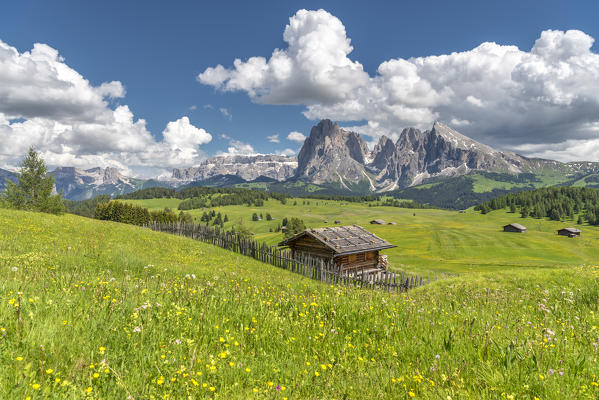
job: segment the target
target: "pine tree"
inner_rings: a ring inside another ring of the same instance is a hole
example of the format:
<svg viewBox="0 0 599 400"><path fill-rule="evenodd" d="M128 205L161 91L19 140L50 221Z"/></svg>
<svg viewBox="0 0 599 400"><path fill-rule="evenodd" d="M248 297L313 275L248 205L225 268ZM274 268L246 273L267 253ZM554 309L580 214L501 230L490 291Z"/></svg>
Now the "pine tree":
<svg viewBox="0 0 599 400"><path fill-rule="evenodd" d="M287 224L287 229L284 234L285 237L290 237L302 232L306 229L304 222L301 219L293 217L291 218L290 218Z"/></svg>
<svg viewBox="0 0 599 400"><path fill-rule="evenodd" d="M8 186L5 192L5 199L13 208L30 210L56 214L62 214L65 210L64 202L60 194L52 195L55 180L53 176L47 174L47 168L44 161L32 147L31 147L20 165L18 183L8 181Z"/></svg>

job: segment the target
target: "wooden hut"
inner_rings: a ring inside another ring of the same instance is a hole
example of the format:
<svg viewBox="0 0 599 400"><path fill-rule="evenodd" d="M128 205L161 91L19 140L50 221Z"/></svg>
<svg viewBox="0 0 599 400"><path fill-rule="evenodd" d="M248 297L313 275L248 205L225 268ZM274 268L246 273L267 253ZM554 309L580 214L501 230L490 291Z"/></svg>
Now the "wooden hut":
<svg viewBox="0 0 599 400"><path fill-rule="evenodd" d="M506 232L511 232L522 233L526 232L527 228L517 223L513 223L506 225L503 227L503 231Z"/></svg>
<svg viewBox="0 0 599 400"><path fill-rule="evenodd" d="M377 268L386 268L386 258L379 255L380 250L396 247L357 225L351 226L328 227L316 229L308 229L279 243L279 246L285 246L290 249L294 258L299 258L306 256L318 258L337 266L341 266L343 270L369 270Z"/></svg>
<svg viewBox="0 0 599 400"><path fill-rule="evenodd" d="M371 220L370 223L371 224L386 225L386 222L384 220L380 219L373 219L375 220Z"/></svg>
<svg viewBox="0 0 599 400"><path fill-rule="evenodd" d="M582 231L576 228L563 228L558 230L558 235L567 236L571 238L576 237L580 237Z"/></svg>

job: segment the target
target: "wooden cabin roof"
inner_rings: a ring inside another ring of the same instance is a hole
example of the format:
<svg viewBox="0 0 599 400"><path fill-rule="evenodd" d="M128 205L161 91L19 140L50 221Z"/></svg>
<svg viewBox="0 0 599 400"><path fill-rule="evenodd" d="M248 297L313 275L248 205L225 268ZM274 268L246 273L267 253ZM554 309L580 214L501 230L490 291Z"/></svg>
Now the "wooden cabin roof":
<svg viewBox="0 0 599 400"><path fill-rule="evenodd" d="M570 233L578 234L582 232L582 231L576 228L562 228L557 231L566 231Z"/></svg>
<svg viewBox="0 0 599 400"><path fill-rule="evenodd" d="M526 226L525 228L523 225L516 223L510 223L512 224L505 225L504 228L510 226L511 226L519 230L526 230Z"/></svg>
<svg viewBox="0 0 599 400"><path fill-rule="evenodd" d="M396 247L358 225L349 226L329 227L314 229L308 229L298 234L279 243L279 246L287 246L292 242L306 235L315 239L333 251L336 256L390 248Z"/></svg>

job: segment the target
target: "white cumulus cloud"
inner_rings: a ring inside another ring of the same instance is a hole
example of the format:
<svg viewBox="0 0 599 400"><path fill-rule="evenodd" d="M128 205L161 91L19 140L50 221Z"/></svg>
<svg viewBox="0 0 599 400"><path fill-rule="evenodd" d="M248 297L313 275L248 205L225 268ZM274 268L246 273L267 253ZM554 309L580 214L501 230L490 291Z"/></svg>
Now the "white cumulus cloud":
<svg viewBox="0 0 599 400"><path fill-rule="evenodd" d="M226 152L222 151L217 152L215 156L224 156L245 155L254 155L258 154L254 149L252 145L239 141L240 140L231 139L229 142L229 146Z"/></svg>
<svg viewBox="0 0 599 400"><path fill-rule="evenodd" d="M291 131L287 136L287 138L288 140L297 142L302 143L305 141L306 137L305 135L301 133L296 131Z"/></svg>
<svg viewBox="0 0 599 400"><path fill-rule="evenodd" d="M114 166L137 175L154 170L197 163L203 156L199 146L210 141L212 137L209 133L192 125L187 116L168 123L163 133L164 139L158 142L147 129L145 120L135 117L127 105L111 106L110 100L125 97L125 89L121 82L113 81L94 86L80 74L69 66L56 50L45 44L34 44L32 51L21 52L0 40L0 147L0 166L16 166L30 146L34 146L43 156L49 165L73 166L85 168L100 166Z"/></svg>
<svg viewBox="0 0 599 400"><path fill-rule="evenodd" d="M274 135L267 136L268 141L274 143L280 143L279 134L272 134Z"/></svg>
<svg viewBox="0 0 599 400"><path fill-rule="evenodd" d="M467 135L488 144L508 149L517 149L526 154L545 154L541 149L545 148L557 158L578 158L570 152L552 147L556 144L599 139L598 131L587 127L599 121L599 55L592 51L593 38L580 30L544 30L529 51L516 46L485 42L470 50L433 56L389 59L381 63L373 76L366 73L359 62L350 58L352 47L344 26L338 18L323 10L313 11L301 10L291 17L283 33L286 48L274 50L269 59L258 56L245 61L237 59L230 68L218 65L199 74L198 81L224 91L245 91L254 102L272 104L302 104L306 106L304 115L310 119L328 118L345 122L368 121L354 129L378 137L383 134L395 138L403 128L410 126L428 129L436 119L451 124ZM599 161L599 152L591 157Z"/></svg>
<svg viewBox="0 0 599 400"><path fill-rule="evenodd" d="M246 62L236 58L232 68L226 68L221 65L207 69L198 75L199 82L213 86L224 91L245 91L257 102L274 104L323 103L337 102L344 99L354 89L368 82L369 76L364 72L361 63L350 60L347 56L353 49L346 35L345 27L338 18L323 10L314 11L300 10L291 18L283 34L283 39L289 46L285 49L275 49L269 59L262 57L251 57Z"/></svg>

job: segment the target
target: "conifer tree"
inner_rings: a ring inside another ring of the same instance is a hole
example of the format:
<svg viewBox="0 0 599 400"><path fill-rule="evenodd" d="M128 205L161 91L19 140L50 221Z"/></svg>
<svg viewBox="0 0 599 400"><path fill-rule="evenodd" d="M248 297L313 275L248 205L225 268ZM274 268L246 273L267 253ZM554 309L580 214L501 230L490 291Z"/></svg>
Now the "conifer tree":
<svg viewBox="0 0 599 400"><path fill-rule="evenodd" d="M64 202L60 194L52 195L55 180L53 176L47 174L47 168L44 161L38 154L32 146L20 165L19 174L17 183L10 181L4 195L5 199L9 205L15 208L37 211L56 214L62 214L65 210Z"/></svg>

